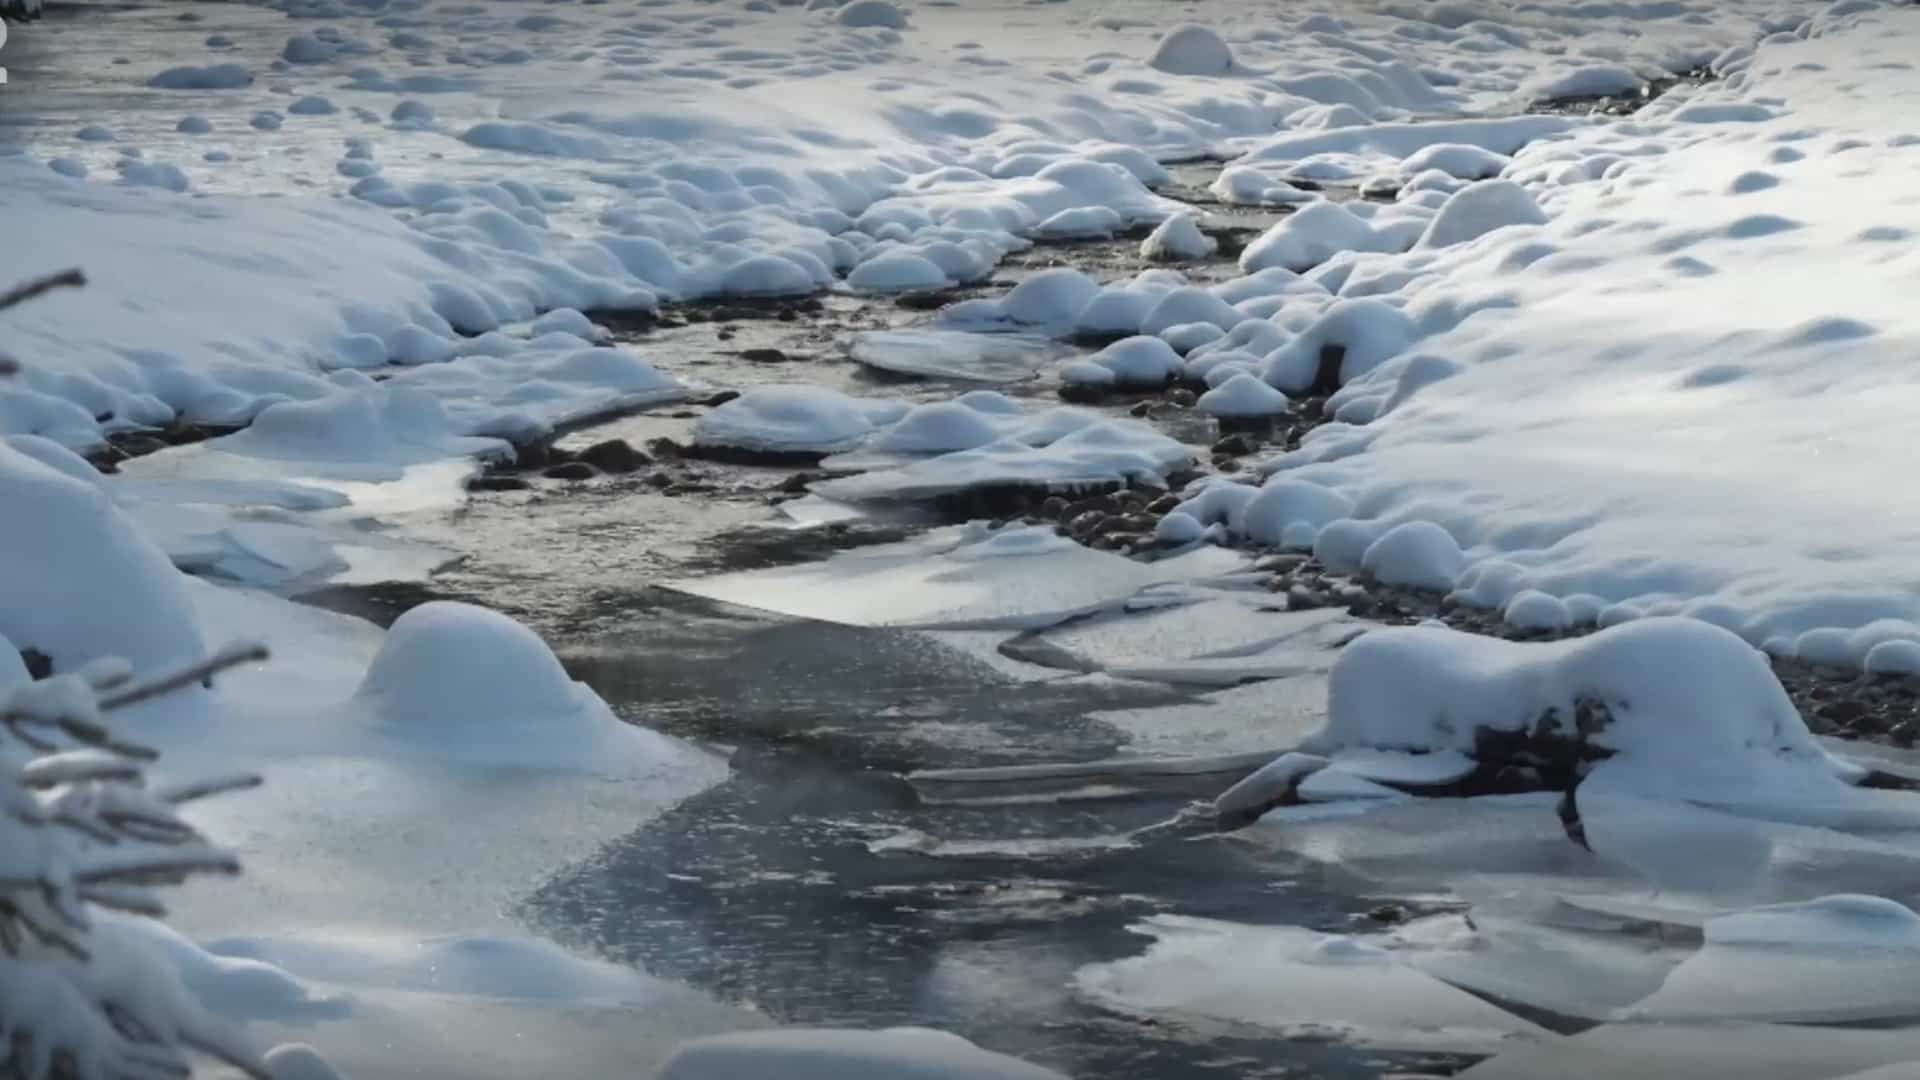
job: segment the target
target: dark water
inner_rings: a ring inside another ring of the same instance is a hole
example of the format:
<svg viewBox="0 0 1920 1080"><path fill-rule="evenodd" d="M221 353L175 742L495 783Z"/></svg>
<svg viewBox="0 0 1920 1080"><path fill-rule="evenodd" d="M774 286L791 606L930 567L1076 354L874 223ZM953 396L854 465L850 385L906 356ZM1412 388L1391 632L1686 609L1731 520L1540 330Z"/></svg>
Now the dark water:
<svg viewBox="0 0 1920 1080"><path fill-rule="evenodd" d="M1178 700L1172 692L1016 681L920 635L783 620L655 591L636 603L629 633L561 648L570 668L627 715L668 731L735 746L733 780L696 798L535 892L519 915L556 939L758 1007L786 1022L834 1025L931 1024L1082 1077L1202 1078L1294 1075L1359 1077L1415 1067L1447 1072L1461 1059L1388 1057L1328 1042L1190 1033L1097 1011L1074 1000L1069 983L1079 966L1140 953L1146 942L1127 927L1155 912L1352 930L1373 903L1338 890L1312 866L1263 861L1214 838L1167 838L1129 847L1124 835L1177 813L1181 798L978 807L921 805L897 774L910 768L1099 757L1119 748L1113 733L1085 715L1094 710ZM874 841L905 834L982 847L940 854L870 848Z"/></svg>

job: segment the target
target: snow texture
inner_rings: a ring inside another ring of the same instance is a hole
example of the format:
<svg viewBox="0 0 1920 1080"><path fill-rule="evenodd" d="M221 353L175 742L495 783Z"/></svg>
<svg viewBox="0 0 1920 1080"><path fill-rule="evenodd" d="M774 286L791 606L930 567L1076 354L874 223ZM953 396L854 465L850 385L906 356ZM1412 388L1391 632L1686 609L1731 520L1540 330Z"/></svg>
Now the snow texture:
<svg viewBox="0 0 1920 1080"><path fill-rule="evenodd" d="M1059 1073L981 1048L956 1035L924 1028L899 1028L870 1031L831 1029L788 1028L714 1036L684 1044L662 1067L657 1080L756 1080L773 1071L792 1080L1065 1080Z"/></svg>

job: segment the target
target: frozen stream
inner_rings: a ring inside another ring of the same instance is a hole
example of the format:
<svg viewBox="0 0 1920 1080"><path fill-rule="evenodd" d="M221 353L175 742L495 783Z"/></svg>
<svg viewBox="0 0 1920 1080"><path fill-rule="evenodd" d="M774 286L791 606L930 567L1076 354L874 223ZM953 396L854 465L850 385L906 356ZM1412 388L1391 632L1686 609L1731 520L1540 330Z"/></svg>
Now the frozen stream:
<svg viewBox="0 0 1920 1080"><path fill-rule="evenodd" d="M227 891L189 891L174 920L217 993L282 1038L308 1037L358 1077L640 1074L686 1036L768 1025L939 1028L1081 1080L1596 1075L1824 1080L1920 1057L1920 628L1904 504L1910 203L1879 198L1920 138L1847 96L1905 108L1920 21L1864 0L1790 18L1767 2L1181 5L272 0L57 4L0 61L0 259L11 273L83 263L94 281L0 319L0 514L12 483L54 491L145 550L150 580L211 641L242 625L300 665L235 673L220 691L256 713L178 751L244 759L269 778L207 822L260 870ZM118 580L47 534L43 591ZM9 641L52 665L87 632L9 621ZM1751 305L1749 268L1807 264L1811 284ZM101 619L156 655L187 646L139 612ZM622 753L674 771L594 774Z"/></svg>

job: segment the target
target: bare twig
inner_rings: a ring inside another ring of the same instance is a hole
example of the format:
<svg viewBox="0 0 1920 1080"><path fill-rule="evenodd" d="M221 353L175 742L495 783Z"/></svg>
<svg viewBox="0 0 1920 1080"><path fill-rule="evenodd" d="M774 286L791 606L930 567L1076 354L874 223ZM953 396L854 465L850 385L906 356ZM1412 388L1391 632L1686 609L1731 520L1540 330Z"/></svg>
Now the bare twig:
<svg viewBox="0 0 1920 1080"><path fill-rule="evenodd" d="M83 287L86 283L86 278L81 270L74 268L28 281L0 295L0 311L33 299L45 293L61 287Z"/></svg>
<svg viewBox="0 0 1920 1080"><path fill-rule="evenodd" d="M225 648L204 660L170 674L157 677L150 681L137 683L115 693L100 697L99 708L104 712L159 696L206 679L219 672L249 662L265 661L269 654L265 646L258 643L239 643Z"/></svg>

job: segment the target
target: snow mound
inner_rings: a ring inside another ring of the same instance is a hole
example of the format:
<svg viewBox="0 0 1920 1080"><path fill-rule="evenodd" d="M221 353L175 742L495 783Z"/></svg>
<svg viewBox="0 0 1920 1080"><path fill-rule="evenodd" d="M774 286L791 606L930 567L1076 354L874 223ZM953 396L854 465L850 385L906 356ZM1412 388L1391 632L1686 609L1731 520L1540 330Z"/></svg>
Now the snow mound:
<svg viewBox="0 0 1920 1080"><path fill-rule="evenodd" d="M187 90L213 90L242 88L252 84L252 76L242 65L229 63L207 66L179 66L159 72L148 80L147 86L158 89Z"/></svg>
<svg viewBox="0 0 1920 1080"><path fill-rule="evenodd" d="M1409 178L1433 170L1458 179L1469 180L1481 180L1496 177L1510 164L1512 159L1479 146L1453 143L1441 143L1426 147L1407 157L1401 164L1400 174Z"/></svg>
<svg viewBox="0 0 1920 1080"><path fill-rule="evenodd" d="M1276 224L1247 246L1240 256L1240 269L1249 274L1276 267L1298 272L1307 271L1346 251L1369 252L1384 250L1384 241L1367 222L1340 205L1324 201L1309 205Z"/></svg>
<svg viewBox="0 0 1920 1080"><path fill-rule="evenodd" d="M573 681L537 634L505 615L467 604L436 600L409 610L394 622L347 708L367 725L370 735L417 753L510 768L577 769L615 775L646 775L688 763L698 753L670 738L622 722L587 686Z"/></svg>
<svg viewBox="0 0 1920 1080"><path fill-rule="evenodd" d="M1193 76L1222 76L1230 73L1234 65L1234 56L1226 44L1213 30L1193 24L1183 24L1172 29L1162 37L1148 61L1150 67L1169 74Z"/></svg>
<svg viewBox="0 0 1920 1080"><path fill-rule="evenodd" d="M1196 407L1212 416L1224 418L1250 418L1276 415L1286 411L1290 403L1286 395L1248 372L1240 372L1199 397Z"/></svg>
<svg viewBox="0 0 1920 1080"><path fill-rule="evenodd" d="M1470 241L1498 229L1518 225L1544 225L1548 219L1529 192L1517 183L1501 180L1489 180L1469 185L1449 197L1415 245L1421 249L1441 248Z"/></svg>
<svg viewBox="0 0 1920 1080"><path fill-rule="evenodd" d="M1062 374L1066 382L1123 387L1152 387L1164 385L1183 370L1184 362L1172 346L1158 337L1137 335L1112 343L1083 362L1063 367Z"/></svg>
<svg viewBox="0 0 1920 1080"><path fill-rule="evenodd" d="M1446 530L1431 522L1413 521L1392 528L1366 548L1361 563L1361 568L1383 584L1443 591L1451 588L1464 567L1465 559L1457 543Z"/></svg>
<svg viewBox="0 0 1920 1080"><path fill-rule="evenodd" d="M837 1029L786 1028L716 1035L683 1043L661 1067L656 1080L763 1080L776 1075L785 1080L1065 1080L1059 1073L981 1048L957 1035L931 1029L899 1028L868 1031Z"/></svg>
<svg viewBox="0 0 1920 1080"><path fill-rule="evenodd" d="M857 28L905 29L907 25L907 19L900 9L888 0L855 0L838 8L834 18L840 25Z"/></svg>
<svg viewBox="0 0 1920 1080"><path fill-rule="evenodd" d="M954 284L942 269L931 261L910 251L901 250L888 252L862 262L847 278L848 286L866 292L895 292L937 290Z"/></svg>
<svg viewBox="0 0 1920 1080"><path fill-rule="evenodd" d="M1185 261L1203 258L1216 251L1217 243L1199 229L1197 216L1193 214L1175 214L1160 224L1141 242L1140 253L1143 258L1156 261Z"/></svg>
<svg viewBox="0 0 1920 1080"><path fill-rule="evenodd" d="M1260 373L1267 383L1289 393L1303 393L1321 381L1323 361L1330 350L1339 350L1338 367L1330 373L1338 387L1366 375L1419 340L1421 330L1408 314L1386 302L1375 298L1341 299L1328 306L1298 335L1268 355Z"/></svg>
<svg viewBox="0 0 1920 1080"><path fill-rule="evenodd" d="M735 449L758 453L830 453L854 448L881 425L902 417L909 407L904 403L854 398L831 390L807 385L778 385L755 388L705 414L694 424L693 441L697 446Z"/></svg>
<svg viewBox="0 0 1920 1080"><path fill-rule="evenodd" d="M1856 789L1843 777L1847 771L1818 745L1762 655L1731 632L1698 620L1656 616L1622 624L1585 637L1550 643L1516 643L1427 626L1372 631L1345 647L1330 674L1327 727L1303 742L1301 750L1331 756L1352 748L1473 752L1484 732L1541 732L1575 740L1610 755L1592 767L1580 789L1590 826L1604 820L1598 807L1628 797L1687 801L1703 806L1808 824L1846 820L1877 811L1879 796L1911 800L1910 796ZM1594 831L1595 849L1606 854L1604 830Z"/></svg>
<svg viewBox="0 0 1920 1080"><path fill-rule="evenodd" d="M14 648L33 648L52 658L56 672L67 672L104 655L123 658L137 671L159 671L197 661L205 655L185 576L124 516L81 458L45 440L35 440L32 457L13 440L0 443L0 505L10 509L0 515L0 588L0 635Z"/></svg>
<svg viewBox="0 0 1920 1080"><path fill-rule="evenodd" d="M1588 64L1542 74L1522 84L1521 95L1529 101L1548 101L1567 98L1609 97L1639 92L1644 82L1636 71L1624 66L1615 64Z"/></svg>

